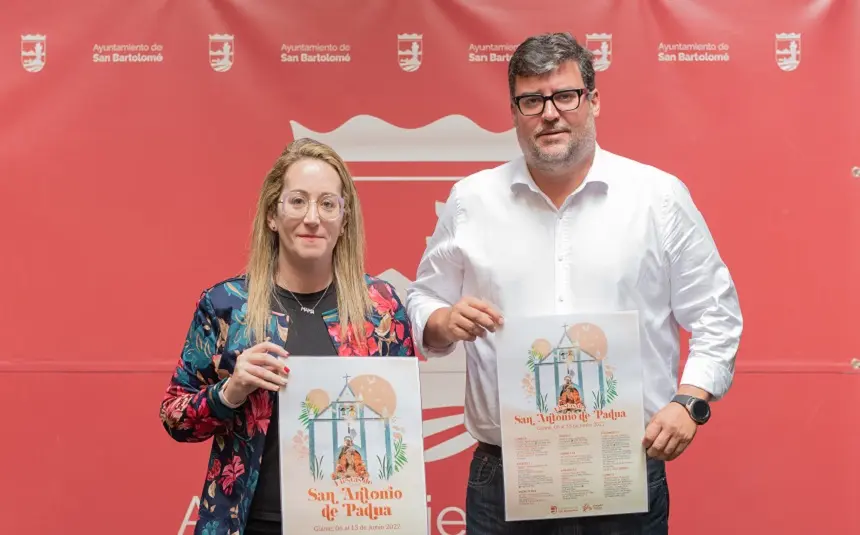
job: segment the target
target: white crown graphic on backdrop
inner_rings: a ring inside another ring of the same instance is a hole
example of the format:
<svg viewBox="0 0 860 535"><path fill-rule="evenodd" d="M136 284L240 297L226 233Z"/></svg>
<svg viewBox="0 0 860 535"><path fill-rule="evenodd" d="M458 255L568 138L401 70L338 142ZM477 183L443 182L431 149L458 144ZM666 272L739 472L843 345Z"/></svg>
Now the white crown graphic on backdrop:
<svg viewBox="0 0 860 535"><path fill-rule="evenodd" d="M46 63L46 35L34 34L21 35L21 64L26 71L32 73L40 72L44 67Z"/></svg>
<svg viewBox="0 0 860 535"><path fill-rule="evenodd" d="M476 162L501 163L521 155L514 129L496 134L484 129L466 117L458 115L447 116L419 128L412 129L400 128L374 116L360 115L350 119L332 131L324 132L315 131L295 121L290 122L293 138L309 137L332 146L346 162ZM463 410L465 387L466 355L461 343L450 356L420 362L422 407L426 412L451 406L458 409L455 413L437 417L425 417L423 428L425 439L461 426L464 422ZM425 456L426 462L438 461L461 453L474 445L475 441L468 432L463 431L426 449ZM393 285L398 294L404 299L411 280L396 270L388 269L377 276ZM438 216L445 203L434 200L435 212ZM454 181L460 177L441 177L441 179ZM371 178L357 176L356 180L375 180ZM439 180L439 177L426 177L425 180ZM399 180L397 176L385 180Z"/></svg>
<svg viewBox="0 0 860 535"><path fill-rule="evenodd" d="M606 33L594 33L585 35L586 39L585 46L594 56L593 63L594 69L597 73L608 69L612 60L612 34Z"/></svg>
<svg viewBox="0 0 860 535"><path fill-rule="evenodd" d="M779 68L784 71L792 71L798 68L801 58L801 33L779 33L775 35L775 59Z"/></svg>
<svg viewBox="0 0 860 535"><path fill-rule="evenodd" d="M309 137L330 145L348 162L504 162L521 155L514 128L497 134L484 129L471 120L461 115L450 115L416 129L400 128L374 116L360 115L350 119L339 127L329 132L315 131L295 121L290 122L294 138Z"/></svg>
<svg viewBox="0 0 860 535"><path fill-rule="evenodd" d="M235 47L234 36L231 34L209 34L209 61L211 68L217 72L226 72L232 67L235 55Z"/></svg>
<svg viewBox="0 0 860 535"><path fill-rule="evenodd" d="M397 34L398 60L400 68L406 72L413 72L418 70L421 65L423 58L423 34Z"/></svg>

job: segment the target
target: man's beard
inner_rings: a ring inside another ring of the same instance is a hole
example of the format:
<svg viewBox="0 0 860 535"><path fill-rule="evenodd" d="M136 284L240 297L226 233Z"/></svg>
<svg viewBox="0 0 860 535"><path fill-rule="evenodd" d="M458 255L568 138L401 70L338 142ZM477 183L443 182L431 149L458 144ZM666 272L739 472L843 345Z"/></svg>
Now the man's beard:
<svg viewBox="0 0 860 535"><path fill-rule="evenodd" d="M578 129L570 128L568 132L570 138L563 150L547 153L540 147L538 139L533 137L529 139L530 153L529 163L536 168L546 172L560 171L574 164L593 149L596 139L594 116L590 114L585 124ZM551 131L556 127L548 125L543 128L543 131Z"/></svg>

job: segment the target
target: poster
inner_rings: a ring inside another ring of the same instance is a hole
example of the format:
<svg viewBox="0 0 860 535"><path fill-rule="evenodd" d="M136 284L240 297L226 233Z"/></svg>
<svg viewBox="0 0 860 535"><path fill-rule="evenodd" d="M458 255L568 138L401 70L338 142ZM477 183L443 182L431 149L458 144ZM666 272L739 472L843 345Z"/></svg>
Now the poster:
<svg viewBox="0 0 860 535"><path fill-rule="evenodd" d="M507 521L631 513L647 511L647 473L645 452L642 443L645 427L642 385L642 370L637 312L506 318L505 327L497 334L498 371L504 478Z"/></svg>
<svg viewBox="0 0 860 535"><path fill-rule="evenodd" d="M301 535L314 533L367 532L410 535L427 533L426 488L418 359L402 357L291 357L288 362L291 370L289 385L279 393L279 420L283 516L286 520L283 535Z"/></svg>

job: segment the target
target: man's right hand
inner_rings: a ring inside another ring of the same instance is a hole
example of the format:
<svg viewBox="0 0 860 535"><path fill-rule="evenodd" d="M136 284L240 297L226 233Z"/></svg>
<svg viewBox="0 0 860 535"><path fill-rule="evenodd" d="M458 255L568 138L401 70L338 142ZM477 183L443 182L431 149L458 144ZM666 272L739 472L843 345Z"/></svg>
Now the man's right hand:
<svg viewBox="0 0 860 535"><path fill-rule="evenodd" d="M465 296L452 307L445 309L441 309L433 314L428 322L425 337L425 343L432 346L442 347L458 341L474 341L478 337L484 337L488 331L495 332L503 323L503 318L500 312L487 302L476 298Z"/></svg>
<svg viewBox="0 0 860 535"><path fill-rule="evenodd" d="M232 374L223 392L224 397L233 404L243 403L251 393L260 388L272 391L277 391L287 384L286 376L290 370L272 353L285 358L289 355L285 349L271 342L263 342L247 349L238 357Z"/></svg>

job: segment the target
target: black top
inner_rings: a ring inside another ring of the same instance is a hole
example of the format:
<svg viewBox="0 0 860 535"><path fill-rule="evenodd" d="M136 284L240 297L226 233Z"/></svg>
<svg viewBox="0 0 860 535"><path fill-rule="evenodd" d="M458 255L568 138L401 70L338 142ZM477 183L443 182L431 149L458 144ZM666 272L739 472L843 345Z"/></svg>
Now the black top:
<svg viewBox="0 0 860 535"><path fill-rule="evenodd" d="M309 294L292 293L277 286L272 301L272 310L287 313L289 318L289 327L285 348L291 355L312 356L333 356L337 354L322 316L323 312L337 308L337 298L335 289L333 284L325 290ZM278 417L278 406L277 399L273 405L273 410L266 437L257 487L251 505L245 535L282 535L281 512ZM301 306L314 310L313 314L301 310Z"/></svg>

